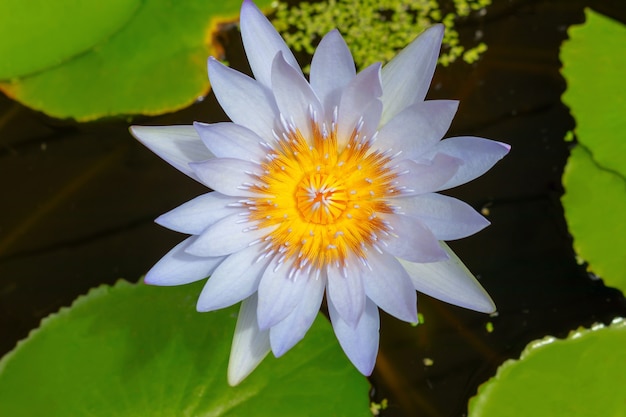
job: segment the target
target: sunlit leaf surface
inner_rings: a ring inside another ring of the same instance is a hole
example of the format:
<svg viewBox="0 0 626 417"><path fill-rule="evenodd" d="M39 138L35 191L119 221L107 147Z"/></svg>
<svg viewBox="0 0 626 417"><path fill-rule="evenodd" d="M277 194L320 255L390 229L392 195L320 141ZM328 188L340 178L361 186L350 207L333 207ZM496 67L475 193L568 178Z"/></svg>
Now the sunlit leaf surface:
<svg viewBox="0 0 626 417"><path fill-rule="evenodd" d="M25 416L234 416L369 416L368 382L348 361L338 344L328 321L320 315L303 341L279 360L269 356L251 376L234 389L227 385L226 368L238 307L203 314L195 312L195 302L202 283L170 288L154 287L142 284L135 285L121 281L113 287L100 287L75 301L73 305L46 319L38 330L0 361L0 416Z"/></svg>
<svg viewBox="0 0 626 417"><path fill-rule="evenodd" d="M626 361L624 357L624 346L626 346L626 320L616 319L610 327L597 326L572 332L567 339L557 339L550 337L530 343L523 352L520 359L507 361L499 369L495 376L479 388L477 396L471 399L469 406L469 417L513 417L526 416L543 417L626 416Z"/></svg>
<svg viewBox="0 0 626 417"><path fill-rule="evenodd" d="M112 0L97 2L86 0L59 0L55 1L41 0L2 0L0 4L0 65L0 81L20 77L58 65L104 41L122 28L133 16L141 4L140 0Z"/></svg>
<svg viewBox="0 0 626 417"><path fill-rule="evenodd" d="M37 74L1 84L0 88L8 95L28 106L58 118L71 118L84 121L110 116L130 114L158 114L179 109L189 105L209 91L206 67L208 55L219 55L213 37L220 22L236 21L241 4L240 0L205 1L195 0L176 2L164 0L145 0L129 22L116 34L88 51L60 65ZM260 7L269 6L270 0L256 1Z"/></svg>
<svg viewBox="0 0 626 417"><path fill-rule="evenodd" d="M562 199L569 228L574 238L574 246L579 255L588 262L591 270L603 278L605 284L626 291L626 257L623 252L626 245L626 143L624 136L626 121L624 115L626 107L626 55L622 52L626 41L626 26L588 10L586 23L572 28L569 32L571 40L564 43L561 53L563 72L567 82L567 89L562 99L570 108L576 120L576 134L579 144L573 149L563 177L563 183L566 191Z"/></svg>

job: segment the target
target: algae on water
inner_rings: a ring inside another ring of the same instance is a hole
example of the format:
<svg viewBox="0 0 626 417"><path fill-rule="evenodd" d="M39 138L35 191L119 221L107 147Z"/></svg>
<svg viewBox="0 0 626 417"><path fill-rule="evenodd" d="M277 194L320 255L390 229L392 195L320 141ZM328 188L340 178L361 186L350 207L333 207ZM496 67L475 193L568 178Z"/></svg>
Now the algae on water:
<svg viewBox="0 0 626 417"><path fill-rule="evenodd" d="M455 24L458 19L465 17L476 11L483 12L492 0L453 0L447 9L442 8L436 0L325 0L320 2L302 2L291 7L284 2L279 2L273 23L292 49L312 54L316 45L323 35L335 28L339 30L348 44L359 70L375 62L386 63L425 29L435 23L443 23L446 27L441 54L439 60L440 64L446 66L460 58L469 63L475 62L488 47L482 41L469 49L461 45Z"/></svg>

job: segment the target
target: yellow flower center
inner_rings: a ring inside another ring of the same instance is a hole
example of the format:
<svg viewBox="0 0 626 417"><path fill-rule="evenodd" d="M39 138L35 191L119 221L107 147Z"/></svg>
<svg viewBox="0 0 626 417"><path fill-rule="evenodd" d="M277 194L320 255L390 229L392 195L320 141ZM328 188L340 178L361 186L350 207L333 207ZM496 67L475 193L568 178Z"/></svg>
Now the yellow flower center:
<svg viewBox="0 0 626 417"><path fill-rule="evenodd" d="M334 223L344 212L348 206L350 200L344 183L330 174L322 174L318 172L306 174L297 186L295 194L296 201L296 205L301 215L306 221L317 224L329 224Z"/></svg>
<svg viewBox="0 0 626 417"><path fill-rule="evenodd" d="M345 148L339 149L335 129L324 135L313 121L313 132L311 140L306 140L298 130L288 130L268 152L267 161L262 166L264 174L257 177L251 189L264 197L250 198L247 202L251 220L258 222L258 228L272 227L273 231L266 236L267 251L281 255L281 262L289 262L293 271L314 268L319 271L330 264L340 267L345 267L348 257L353 255L365 261L367 249L375 246L378 239L389 234L389 226L377 214L393 212L386 199L398 193L393 186L396 175L388 165L392 158L387 153L371 150L371 141L354 130Z"/></svg>

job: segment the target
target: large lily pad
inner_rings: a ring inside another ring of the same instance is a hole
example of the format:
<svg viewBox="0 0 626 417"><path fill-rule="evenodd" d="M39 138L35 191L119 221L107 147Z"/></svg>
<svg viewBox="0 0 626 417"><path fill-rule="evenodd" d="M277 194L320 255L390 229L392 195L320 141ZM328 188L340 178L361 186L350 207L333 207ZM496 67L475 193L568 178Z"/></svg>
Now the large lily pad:
<svg viewBox="0 0 626 417"><path fill-rule="evenodd" d="M241 0L223 0L219 1L191 0L177 2L166 0L145 0L131 21L114 36L85 53L63 64L37 74L1 84L0 88L8 95L28 106L58 118L73 118L81 122L109 116L132 114L152 115L180 109L189 105L209 91L206 67L206 61L209 55L220 55L212 39L220 22L227 20L235 21L241 5ZM270 5L270 0L256 1L260 7Z"/></svg>
<svg viewBox="0 0 626 417"><path fill-rule="evenodd" d="M204 314L195 312L195 300L201 288L200 284L169 288L155 287L121 281L113 287L100 287L79 298L73 305L44 320L43 325L0 361L0 415L13 417L148 416L369 416L368 382L348 361L338 344L328 321L320 315L303 341L280 359L267 358L253 374L236 387L227 386L226 370L232 335L236 321L237 307Z"/></svg>
<svg viewBox="0 0 626 417"><path fill-rule="evenodd" d="M567 89L562 99L570 108L576 119L576 133L579 143L572 152L564 173L563 182L566 191L562 200L569 229L574 238L574 246L579 255L588 262L592 271L601 276L606 284L626 291L626 155L626 141L624 135L626 124L624 113L626 106L626 56L622 53L626 40L626 26L588 10L586 24L572 28L569 32L571 39L564 43L561 52L563 72L567 82Z"/></svg>
<svg viewBox="0 0 626 417"><path fill-rule="evenodd" d="M101 42L122 28L138 9L141 0L110 0L97 3L97 8L92 0L59 0L55 1L43 0L2 0L0 4L0 65L0 79L8 79L20 77L58 65Z"/></svg>
<svg viewBox="0 0 626 417"><path fill-rule="evenodd" d="M520 359L507 361L498 370L497 375L481 386L476 397L471 399L469 405L469 417L509 417L528 416L541 417L626 416L626 363L624 351L626 344L626 320L616 319L610 327L598 325L589 330L585 329L572 332L567 339L557 339L550 337L530 343L523 352Z"/></svg>

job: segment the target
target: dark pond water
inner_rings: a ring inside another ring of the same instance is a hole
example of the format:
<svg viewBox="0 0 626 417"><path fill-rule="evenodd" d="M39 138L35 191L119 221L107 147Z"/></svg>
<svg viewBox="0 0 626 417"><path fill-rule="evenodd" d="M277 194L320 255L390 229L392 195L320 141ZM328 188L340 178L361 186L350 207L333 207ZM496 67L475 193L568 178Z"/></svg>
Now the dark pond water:
<svg viewBox="0 0 626 417"><path fill-rule="evenodd" d="M389 399L385 416L459 417L465 414L467 401L504 359L517 357L528 342L546 335L564 336L572 329L626 315L624 296L593 278L576 261L560 203L562 171L569 151L562 138L574 125L574 120L559 98L566 86L560 74L559 47L569 26L584 21L583 9L586 5L626 23L626 7L623 1L521 1L494 0L486 15L470 19L459 26L462 38L481 30L490 49L476 65L457 64L438 69L429 98L457 98L462 103L449 135L472 134L511 143L512 153L481 179L449 192L478 208L488 208L491 226L477 235L450 245L479 277L498 305L499 313L495 318L467 311L420 295L419 306L427 322L415 328L386 316L382 318L381 350L372 380L374 400ZM45 317L95 286L123 277L134 281L182 237L153 224L154 217L205 191L202 187L170 167L129 137L126 120L82 124L53 120L0 96L0 102L0 185L3 190L0 221L0 355L7 352ZM178 113L132 121L141 124L188 124L195 120L211 122L227 119L211 97ZM237 68L246 69L237 45L228 60ZM484 327L491 321L495 330L489 334ZM433 361L431 367L424 364L425 358Z"/></svg>

